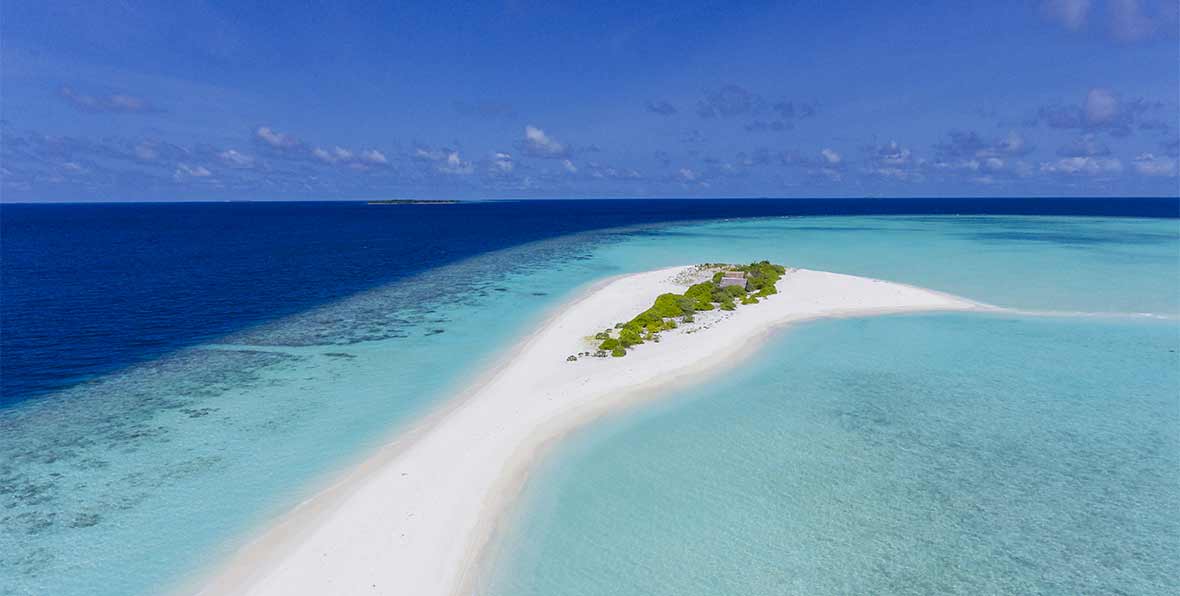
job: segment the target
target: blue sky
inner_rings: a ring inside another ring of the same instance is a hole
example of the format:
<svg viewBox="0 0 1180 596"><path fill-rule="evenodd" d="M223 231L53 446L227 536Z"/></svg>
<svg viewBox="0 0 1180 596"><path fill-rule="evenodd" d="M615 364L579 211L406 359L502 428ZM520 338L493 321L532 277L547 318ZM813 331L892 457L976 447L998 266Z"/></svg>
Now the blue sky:
<svg viewBox="0 0 1180 596"><path fill-rule="evenodd" d="M94 2L8 0L0 5L1 197L6 201L243 200L370 198L513 198L756 196L1177 196L1180 53L1176 0L1060 0L1017 2L626 2L376 3Z"/></svg>

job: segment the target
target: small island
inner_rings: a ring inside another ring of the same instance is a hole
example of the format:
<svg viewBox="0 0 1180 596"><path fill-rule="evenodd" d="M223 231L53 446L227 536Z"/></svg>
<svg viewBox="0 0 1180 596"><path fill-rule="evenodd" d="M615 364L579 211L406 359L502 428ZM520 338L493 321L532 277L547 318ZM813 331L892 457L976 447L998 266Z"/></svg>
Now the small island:
<svg viewBox="0 0 1180 596"><path fill-rule="evenodd" d="M447 596L476 593L478 563L490 555L498 522L507 516L531 470L556 441L605 414L676 392L663 390L740 364L752 349L766 342L771 330L816 318L987 309L983 305L944 294L874 279L760 263L743 266L713 264L680 266L619 276L569 298L542 326L529 332L514 349L460 396L455 407L443 409L406 435L386 443L371 456L248 545L204 583L199 593L280 596L307 594L363 594L376 591L421 596ZM625 320L605 333L606 339L594 339L595 330ZM608 351L596 349L609 339L618 343ZM562 356L580 351L575 363Z"/></svg>
<svg viewBox="0 0 1180 596"><path fill-rule="evenodd" d="M388 200L376 200L367 202L368 205L433 205L456 204L460 202L456 200L430 199L390 199Z"/></svg>
<svg viewBox="0 0 1180 596"><path fill-rule="evenodd" d="M567 361L576 361L579 355L599 357L624 357L630 348L648 341L659 343L661 331L676 329L679 323L692 323L696 312L718 309L726 311L735 310L738 305L756 304L761 299L776 293L776 284L786 271L786 267L765 260L747 265L708 263L695 266L695 273L714 271L710 279L690 286L683 294L667 293L659 295L652 306L629 321L617 323L613 329L606 329L594 335L593 339L600 342L595 353L584 352L567 357Z"/></svg>

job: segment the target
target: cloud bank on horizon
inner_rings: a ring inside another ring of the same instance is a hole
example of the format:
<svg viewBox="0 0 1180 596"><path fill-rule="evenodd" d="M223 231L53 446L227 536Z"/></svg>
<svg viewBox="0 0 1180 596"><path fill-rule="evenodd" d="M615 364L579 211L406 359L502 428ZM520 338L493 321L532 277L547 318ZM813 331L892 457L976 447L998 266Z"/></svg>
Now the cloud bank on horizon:
<svg viewBox="0 0 1180 596"><path fill-rule="evenodd" d="M249 200L421 197L426 198L775 196L1175 196L1180 194L1180 3L1176 0L1057 0L909 6L864 2L772 3L651 2L643 5L581 6L513 0L500 4L321 5L277 10L219 2L87 4L53 1L0 4L0 199L6 201Z"/></svg>

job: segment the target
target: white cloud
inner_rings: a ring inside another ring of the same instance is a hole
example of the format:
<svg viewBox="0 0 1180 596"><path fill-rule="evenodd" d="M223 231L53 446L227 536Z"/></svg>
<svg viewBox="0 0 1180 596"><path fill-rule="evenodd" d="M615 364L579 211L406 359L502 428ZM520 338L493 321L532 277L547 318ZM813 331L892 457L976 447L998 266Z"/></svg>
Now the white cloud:
<svg viewBox="0 0 1180 596"><path fill-rule="evenodd" d="M204 178L209 177L213 174L208 169L202 166L191 166L185 163L179 163L173 175L174 179L178 181L188 178Z"/></svg>
<svg viewBox="0 0 1180 596"><path fill-rule="evenodd" d="M912 155L911 151L907 148L902 147L895 141L890 141L890 143L881 147L878 152L878 158L881 163L888 166L902 166L910 163Z"/></svg>
<svg viewBox="0 0 1180 596"><path fill-rule="evenodd" d="M1119 101L1117 97L1111 90L1102 88L1094 88L1089 91L1085 103L1084 110L1086 121L1090 126L1101 126L1113 122L1119 115Z"/></svg>
<svg viewBox="0 0 1180 596"><path fill-rule="evenodd" d="M566 159L562 161L562 165L565 170L570 173L575 173L579 170L574 163L570 159Z"/></svg>
<svg viewBox="0 0 1180 596"><path fill-rule="evenodd" d="M389 162L383 153L375 149L363 150L358 154L351 150L337 146L329 150L319 147L312 150L312 155L317 159L328 164L340 164L355 170L367 170L370 165L385 165Z"/></svg>
<svg viewBox="0 0 1180 596"><path fill-rule="evenodd" d="M526 154L534 157L551 158L563 158L568 157L568 148L564 145L548 135L542 129L528 124L525 129L525 138L522 144L522 148Z"/></svg>
<svg viewBox="0 0 1180 596"><path fill-rule="evenodd" d="M1094 16L1104 19L1106 28L1111 38L1117 41L1130 43L1151 39L1162 31L1175 30L1177 19L1176 0L1158 0L1151 2L1140 0L1107 0L1105 9ZM1046 19L1072 31L1079 31L1086 28L1096 3L1091 0L1044 0L1041 4L1042 14ZM1155 10L1148 10L1149 6Z"/></svg>
<svg viewBox="0 0 1180 596"><path fill-rule="evenodd" d="M878 146L871 146L867 148L866 165L865 171L870 174L901 180L911 180L920 181L924 179L922 171L928 163L924 160L915 159L910 149L900 145L894 140L886 144ZM963 167L972 168L973 159L953 164L946 162L933 164L937 167ZM978 166L977 161L974 166Z"/></svg>
<svg viewBox="0 0 1180 596"><path fill-rule="evenodd" d="M1025 150L1026 144L1025 140L1020 133L1015 130L1010 130L1006 138L1000 141L997 145L997 149L1005 153L1012 154L1020 154Z"/></svg>
<svg viewBox="0 0 1180 596"><path fill-rule="evenodd" d="M326 163L333 164L339 162L349 162L353 159L354 155L352 151L337 146L331 150L327 150L317 147L311 152L315 157Z"/></svg>
<svg viewBox="0 0 1180 596"><path fill-rule="evenodd" d="M495 152L492 157L491 162L493 168L503 173L508 173L513 171L515 167L515 163L511 154L503 152Z"/></svg>
<svg viewBox="0 0 1180 596"><path fill-rule="evenodd" d="M415 156L419 159L433 161L445 160L447 155L446 150L425 148L417 148L415 151Z"/></svg>
<svg viewBox="0 0 1180 596"><path fill-rule="evenodd" d="M690 182L696 181L699 177L697 173L693 170L688 168L681 168L678 173L681 178L685 181Z"/></svg>
<svg viewBox="0 0 1180 596"><path fill-rule="evenodd" d="M289 135L275 131L268 127L259 127L256 131L256 137L272 147L282 149L291 148L299 145L298 141Z"/></svg>
<svg viewBox="0 0 1180 596"><path fill-rule="evenodd" d="M85 112L98 113L102 112L111 113L150 113L156 111L147 101L139 97L125 94L97 95L76 92L71 87L62 87L59 95L76 108Z"/></svg>
<svg viewBox="0 0 1180 596"><path fill-rule="evenodd" d="M1134 167L1137 172L1143 175L1150 176L1173 177L1177 176L1177 160L1163 156L1156 156L1150 153L1143 153L1134 158Z"/></svg>
<svg viewBox="0 0 1180 596"><path fill-rule="evenodd" d="M593 178L607 180L641 180L643 176L639 171L632 168L624 168L616 167L592 161L585 164L585 168Z"/></svg>
<svg viewBox="0 0 1180 596"><path fill-rule="evenodd" d="M448 153L444 166L440 166L440 171L447 173L463 175L471 174L473 171L472 165L468 162L462 160L457 151Z"/></svg>
<svg viewBox="0 0 1180 596"><path fill-rule="evenodd" d="M1110 15L1110 33L1117 40L1127 42L1140 41L1151 37L1156 32L1156 24L1154 20L1144 13L1142 3L1138 0L1109 0L1108 4ZM1175 2L1175 0L1164 0L1164 2Z"/></svg>
<svg viewBox="0 0 1180 596"><path fill-rule="evenodd" d="M142 161L152 161L158 158L159 154L153 146L147 143L141 143L135 147L134 151L136 158Z"/></svg>
<svg viewBox="0 0 1180 596"><path fill-rule="evenodd" d="M457 175L468 175L474 172L474 168L470 162L462 160L458 151L446 149L417 148L414 155L421 160L433 162L436 170L442 173Z"/></svg>
<svg viewBox="0 0 1180 596"><path fill-rule="evenodd" d="M1058 155L1065 157L1101 157L1109 155L1111 152L1108 146L1092 133L1087 133L1073 140L1068 144L1058 149Z"/></svg>
<svg viewBox="0 0 1180 596"><path fill-rule="evenodd" d="M364 161L373 164L380 165L384 165L388 163L386 156L381 152L375 149L371 149L362 152L360 157Z"/></svg>
<svg viewBox="0 0 1180 596"><path fill-rule="evenodd" d="M218 155L221 160L231 165L238 167L249 167L253 165L254 159L252 156L246 155L234 149L230 149L220 153Z"/></svg>
<svg viewBox="0 0 1180 596"><path fill-rule="evenodd" d="M966 159L968 160L946 161L938 161L933 163L933 166L937 168L949 170L960 170L977 171L980 169L981 165L980 161L975 159Z"/></svg>
<svg viewBox="0 0 1180 596"><path fill-rule="evenodd" d="M1070 30L1079 30L1085 26L1092 4L1091 0L1044 0L1042 4L1042 14L1048 19L1061 25Z"/></svg>
<svg viewBox="0 0 1180 596"><path fill-rule="evenodd" d="M844 165L843 156L838 152L830 148L824 148L820 150L820 158L816 160L801 157L792 153L783 154L783 164L800 164L808 167L808 173L812 175L821 175L834 182L842 181Z"/></svg>
<svg viewBox="0 0 1180 596"><path fill-rule="evenodd" d="M1089 175L1112 174L1121 172L1123 168L1122 164L1118 159L1112 158L1082 157L1062 158L1054 162L1043 162L1040 166L1041 172L1060 174L1080 174Z"/></svg>

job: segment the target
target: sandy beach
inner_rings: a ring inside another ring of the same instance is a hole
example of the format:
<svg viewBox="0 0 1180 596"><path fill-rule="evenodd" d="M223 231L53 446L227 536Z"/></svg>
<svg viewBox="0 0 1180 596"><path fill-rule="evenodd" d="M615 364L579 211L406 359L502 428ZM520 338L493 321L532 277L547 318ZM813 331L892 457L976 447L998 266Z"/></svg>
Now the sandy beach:
<svg viewBox="0 0 1180 596"><path fill-rule="evenodd" d="M519 490L530 467L546 444L604 413L719 371L762 343L770 331L793 322L817 318L926 311L986 309L991 307L941 293L879 280L801 269L790 270L778 283L779 294L733 311L698 313L695 322L662 334L662 342L640 345L623 358L584 357L569 363L566 356L594 349L588 337L646 309L659 293L684 291L695 273L692 267L678 267L619 277L593 287L567 304L475 386L347 472L338 481L284 517L197 588L199 594L403 594L421 596L467 593L498 519Z"/></svg>

